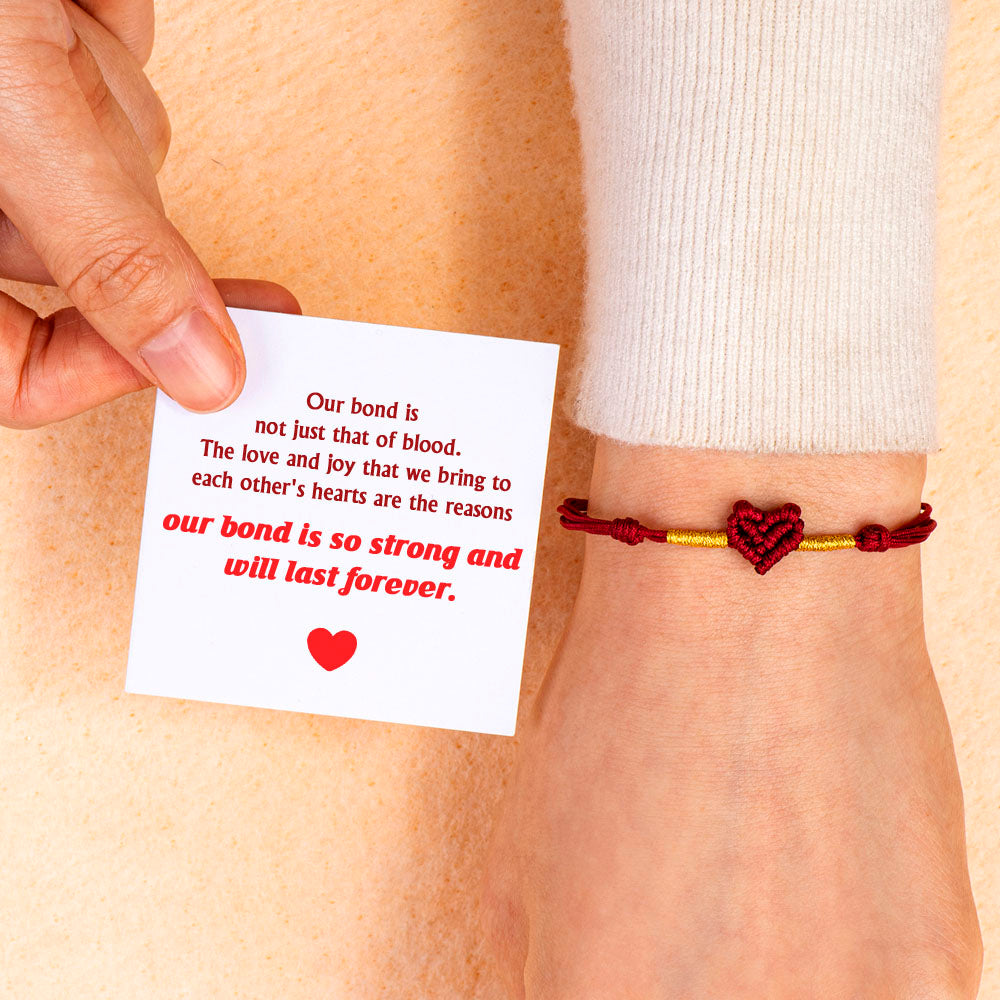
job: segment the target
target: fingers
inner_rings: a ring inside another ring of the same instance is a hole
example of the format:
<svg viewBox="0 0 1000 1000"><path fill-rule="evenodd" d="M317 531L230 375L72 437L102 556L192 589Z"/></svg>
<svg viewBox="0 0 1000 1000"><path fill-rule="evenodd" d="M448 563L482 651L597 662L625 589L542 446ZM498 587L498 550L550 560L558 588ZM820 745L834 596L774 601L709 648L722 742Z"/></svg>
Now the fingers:
<svg viewBox="0 0 1000 1000"><path fill-rule="evenodd" d="M76 31L80 39L69 53L69 62L78 87L103 137L125 171L139 190L157 210L163 211L154 170L146 149L130 119L117 99L101 67L86 41L85 35L97 34L107 38L107 32L80 12L72 21L88 20L90 24L85 32Z"/></svg>
<svg viewBox="0 0 1000 1000"><path fill-rule="evenodd" d="M63 309L44 319L6 295L0 294L0 425L17 428L31 428L58 421L150 385L75 309ZM299 305L289 291L274 283L239 279L220 279L215 283L229 306L298 314Z"/></svg>
<svg viewBox="0 0 1000 1000"><path fill-rule="evenodd" d="M86 11L126 46L141 66L147 62L151 53L154 39L154 9L153 0L76 0L79 7Z"/></svg>
<svg viewBox="0 0 1000 1000"><path fill-rule="evenodd" d="M170 142L170 123L163 105L147 77L131 52L107 29L73 3L67 8L73 28L99 68L100 75L117 102L121 107L147 154L155 173L163 164ZM145 0L129 0L128 6L137 7L145 6Z"/></svg>
<svg viewBox="0 0 1000 1000"><path fill-rule="evenodd" d="M7 295L0 295L0 425L16 428L32 428L63 419L150 384L73 309L61 310L45 320Z"/></svg>
<svg viewBox="0 0 1000 1000"><path fill-rule="evenodd" d="M0 277L31 283L50 285L55 283L35 251L6 216L0 216Z"/></svg>
<svg viewBox="0 0 1000 1000"><path fill-rule="evenodd" d="M71 69L69 51L72 46L61 6L49 0L5 0L5 28L0 41L0 207L37 252L45 268L95 330L141 373L189 409L211 411L227 406L241 391L246 371L238 336L217 290L196 256L173 226L151 205L106 141Z"/></svg>
<svg viewBox="0 0 1000 1000"><path fill-rule="evenodd" d="M284 313L301 314L301 307L292 293L279 284L267 281L240 279L216 279L215 284L227 306Z"/></svg>
<svg viewBox="0 0 1000 1000"><path fill-rule="evenodd" d="M170 137L169 121L161 103L132 56L107 30L77 8L71 6L71 22L80 40L69 56L76 79L102 133L123 166L153 205L162 209L155 173L165 157ZM52 284L53 280L35 251L7 218L0 216L0 276L26 282Z"/></svg>

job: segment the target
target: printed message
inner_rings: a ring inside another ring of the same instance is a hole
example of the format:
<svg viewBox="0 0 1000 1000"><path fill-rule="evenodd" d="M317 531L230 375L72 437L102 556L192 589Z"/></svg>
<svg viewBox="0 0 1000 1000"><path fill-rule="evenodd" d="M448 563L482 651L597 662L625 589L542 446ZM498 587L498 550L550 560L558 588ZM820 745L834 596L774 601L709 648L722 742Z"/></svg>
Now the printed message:
<svg viewBox="0 0 1000 1000"><path fill-rule="evenodd" d="M334 320L231 310L247 356L247 386L233 405L213 414L194 414L159 394L154 420L126 688L132 692L508 734L513 732L529 606L557 358L553 345Z"/></svg>
<svg viewBox="0 0 1000 1000"><path fill-rule="evenodd" d="M346 416L351 422L307 423L296 417L281 420L255 417L246 440L227 441L209 437L199 438L200 458L212 467L190 472L191 485L213 491L229 491L364 506L387 511L404 509L432 516L512 520L513 510L499 501L512 490L512 479L499 473L471 471L451 461L462 457L456 438L432 438L393 426L391 422L418 423L421 409L411 402L368 402L353 396L338 399L313 390L304 398L304 407L321 417L327 413ZM429 563L436 569L453 570L461 557L468 566L518 571L523 550L473 548L464 554L461 545L423 538L413 539L392 533L373 537L317 527L309 521L255 522L228 514L168 513L162 520L163 531L201 535L217 531L222 538L337 552L337 562L318 565L304 556L281 558L264 554L226 557L224 575L329 587L342 597L357 592L456 600L451 581L391 575L367 570L361 565L341 565L341 558L357 553ZM426 494L433 485L446 491L444 497ZM441 456L441 460L426 465L429 456ZM468 494L486 494L473 503Z"/></svg>

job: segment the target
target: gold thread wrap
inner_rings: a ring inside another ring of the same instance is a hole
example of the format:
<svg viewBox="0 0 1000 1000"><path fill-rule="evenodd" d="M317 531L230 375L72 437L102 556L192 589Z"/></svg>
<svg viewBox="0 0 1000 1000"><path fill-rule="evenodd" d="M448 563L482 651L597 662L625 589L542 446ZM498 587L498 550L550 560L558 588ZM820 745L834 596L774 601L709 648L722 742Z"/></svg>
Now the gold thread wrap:
<svg viewBox="0 0 1000 1000"><path fill-rule="evenodd" d="M832 550L854 548L856 544L855 536L851 534L828 534L824 535L816 535L804 536L797 547L797 550L808 551L828 551Z"/></svg>
<svg viewBox="0 0 1000 1000"><path fill-rule="evenodd" d="M726 531L711 531L680 529L666 529L664 533L666 542L686 546L715 548L728 546L728 540ZM853 548L857 545L854 534L820 534L804 536L797 547L796 551L828 551Z"/></svg>
<svg viewBox="0 0 1000 1000"><path fill-rule="evenodd" d="M675 544L700 547L728 547L728 542L726 531L689 530L683 529L666 529L665 534L665 541Z"/></svg>

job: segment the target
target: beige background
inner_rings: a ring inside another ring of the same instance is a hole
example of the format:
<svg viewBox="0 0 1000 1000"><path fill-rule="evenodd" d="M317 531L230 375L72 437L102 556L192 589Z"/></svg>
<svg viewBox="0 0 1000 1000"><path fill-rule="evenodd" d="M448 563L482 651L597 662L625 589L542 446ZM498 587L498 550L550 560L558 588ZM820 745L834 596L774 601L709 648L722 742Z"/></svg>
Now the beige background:
<svg viewBox="0 0 1000 1000"><path fill-rule="evenodd" d="M45 430L0 435L0 853L0 991L4 997L217 998L500 998L475 920L474 892L484 844L516 743L505 738L132 696L122 693L152 403L148 392ZM486 0L335 0L270 3L159 0L159 36L149 70L172 116L175 140L161 180L171 214L216 275L269 277L289 285L312 314L572 344L577 328L583 266L578 155L557 0L515 5ZM941 525L924 550L929 639L953 727L966 794L972 876L986 941L983 997L1000 996L1000 755L998 431L994 414L1000 391L1000 26L993 0L966 0L953 6L940 186L939 357L943 450L931 458L927 491ZM551 510L559 498L585 489L590 445L561 415L554 427L522 704L531 699L566 614L578 571L579 540L557 530ZM18 288L35 303L57 298Z"/></svg>

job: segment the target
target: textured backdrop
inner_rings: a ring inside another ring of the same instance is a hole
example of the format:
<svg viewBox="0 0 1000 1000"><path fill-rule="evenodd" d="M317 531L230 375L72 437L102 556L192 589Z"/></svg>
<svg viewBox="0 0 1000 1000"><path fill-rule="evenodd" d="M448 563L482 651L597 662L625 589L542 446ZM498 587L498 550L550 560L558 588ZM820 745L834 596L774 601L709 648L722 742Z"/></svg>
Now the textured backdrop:
<svg viewBox="0 0 1000 1000"><path fill-rule="evenodd" d="M19 1000L226 998L500 998L477 928L473 898L492 812L509 772L515 741L506 738L133 696L122 694L152 406L150 391L48 429L0 436L0 994ZM511 5L488 0L282 0L158 0L159 32L150 72L171 114L175 139L161 179L168 210L215 275L268 277L288 285L313 315L574 343L583 271L578 151L557 0ZM966 0L953 7L942 154L938 302L942 451L930 458L927 496L942 520L924 553L929 641L953 727L965 789L972 875L986 941L983 998L1000 995L1000 673L1000 532L985 527L997 518L1000 481L996 402L1000 393L1000 19L991 0ZM554 426L522 699L531 700L564 621L579 569L580 540L557 530L551 511L558 499L585 489L591 444L560 415ZM46 307L61 301L51 293L18 287L16 293Z"/></svg>

